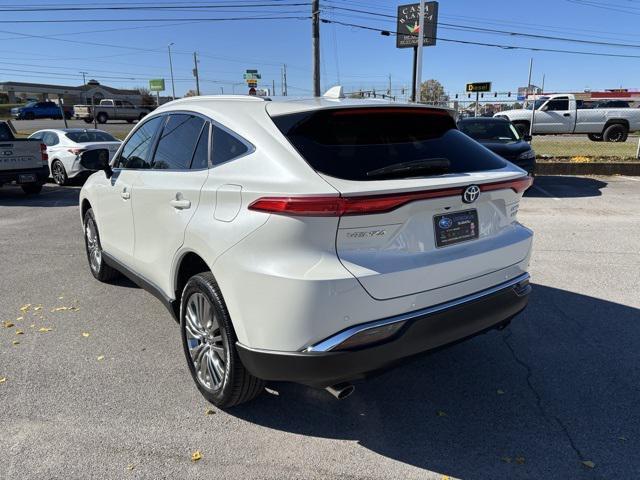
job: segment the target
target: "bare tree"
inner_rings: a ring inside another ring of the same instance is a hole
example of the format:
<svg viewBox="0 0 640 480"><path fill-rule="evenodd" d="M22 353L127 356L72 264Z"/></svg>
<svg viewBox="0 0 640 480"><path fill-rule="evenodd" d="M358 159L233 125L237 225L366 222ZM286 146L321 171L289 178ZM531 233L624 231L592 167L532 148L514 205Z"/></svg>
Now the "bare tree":
<svg viewBox="0 0 640 480"><path fill-rule="evenodd" d="M441 104L449 101L449 99L445 92L443 85L438 81L434 79L430 79L423 82L420 87L420 97L419 101L424 103L435 104Z"/></svg>
<svg viewBox="0 0 640 480"><path fill-rule="evenodd" d="M141 87L137 89L137 90L141 97L141 105L144 106L155 106L156 102L156 101L148 88Z"/></svg>
<svg viewBox="0 0 640 480"><path fill-rule="evenodd" d="M185 97L190 97L197 96L197 92L194 90L188 90L185 95Z"/></svg>

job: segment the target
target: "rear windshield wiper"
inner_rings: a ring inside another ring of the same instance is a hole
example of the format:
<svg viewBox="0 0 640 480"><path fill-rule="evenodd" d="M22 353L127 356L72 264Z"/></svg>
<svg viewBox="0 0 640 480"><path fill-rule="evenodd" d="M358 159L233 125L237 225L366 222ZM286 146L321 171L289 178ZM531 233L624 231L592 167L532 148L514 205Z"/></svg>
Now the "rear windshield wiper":
<svg viewBox="0 0 640 480"><path fill-rule="evenodd" d="M389 176L394 177L403 176L420 172L425 172L433 174L436 173L440 174L449 172L450 162L447 158L432 158L430 159L423 159L405 162L401 162L370 171L365 173L369 177L376 177Z"/></svg>

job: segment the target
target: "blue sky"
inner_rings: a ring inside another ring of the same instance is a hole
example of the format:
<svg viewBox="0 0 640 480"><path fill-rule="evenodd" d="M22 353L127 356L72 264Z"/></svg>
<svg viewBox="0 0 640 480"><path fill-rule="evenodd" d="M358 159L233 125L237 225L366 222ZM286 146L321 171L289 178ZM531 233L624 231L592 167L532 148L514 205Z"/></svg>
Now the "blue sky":
<svg viewBox="0 0 640 480"><path fill-rule="evenodd" d="M309 16L308 0L261 0L261 4L306 3L299 6L239 8L240 4L259 3L255 0L214 1L163 0L105 1L93 5L108 5L213 4L226 6L219 10L166 11L158 10L126 11L0 12L0 81L14 80L77 85L82 83L81 70L104 84L122 87L146 86L149 78L165 78L170 89L167 44L172 43L176 92L179 96L195 86L191 72L194 50L200 53L201 89L203 93L246 92L241 75L245 69L259 68L265 87L275 80L279 92L281 64L287 63L290 95L303 95L311 93L311 57L310 20L303 19L214 22L197 21L201 18L267 16ZM532 47L640 56L640 3L626 0L539 0L535 2L496 0L441 0L439 38ZM539 84L544 72L547 91L568 91L625 87L640 88L640 58L614 58L516 50L457 44L441 41L436 46L425 49L423 79L437 78L450 93L462 92L467 81L493 81L494 90L511 91L526 84L529 59L534 58L534 83ZM395 49L395 37L383 36L376 32L332 24L321 24L322 88L341 83L349 91L360 89L387 89L389 74L395 92L411 83L411 49ZM380 0L321 0L323 19L395 30L395 22L382 16L339 10L349 8L393 16L400 2ZM603 42L638 44L636 48L581 44L545 39L534 39L459 30L443 23ZM23 5L90 5L76 0L23 0ZM73 23L16 24L16 20L57 20L76 19ZM162 22L105 22L100 19L167 19ZM0 8L21 5L17 0L0 0Z"/></svg>

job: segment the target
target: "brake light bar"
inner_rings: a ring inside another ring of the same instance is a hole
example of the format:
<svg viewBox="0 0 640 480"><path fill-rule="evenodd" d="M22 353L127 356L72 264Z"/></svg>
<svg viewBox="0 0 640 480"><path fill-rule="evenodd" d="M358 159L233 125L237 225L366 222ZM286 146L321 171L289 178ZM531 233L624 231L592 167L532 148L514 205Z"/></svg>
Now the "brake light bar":
<svg viewBox="0 0 640 480"><path fill-rule="evenodd" d="M420 200L461 196L467 186L405 193L355 197L325 196L275 197L266 197L260 198L250 204L248 208L253 211L294 216L306 216L327 217L386 213L409 203ZM478 185L481 191L494 191L504 189L510 189L519 194L530 187L533 182L532 178L528 176L511 180Z"/></svg>

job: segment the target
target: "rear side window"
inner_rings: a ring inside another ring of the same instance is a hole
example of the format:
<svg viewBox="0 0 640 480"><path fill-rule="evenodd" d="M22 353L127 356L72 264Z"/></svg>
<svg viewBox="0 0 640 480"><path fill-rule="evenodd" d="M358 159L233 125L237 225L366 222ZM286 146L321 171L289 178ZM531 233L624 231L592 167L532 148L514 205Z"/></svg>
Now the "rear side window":
<svg viewBox="0 0 640 480"><path fill-rule="evenodd" d="M504 167L507 163L458 130L452 117L445 111L423 108L401 107L366 107L367 108L332 109L273 117L273 121L306 161L318 172L342 179L362 181L389 178L411 178L456 173L490 170Z"/></svg>
<svg viewBox="0 0 640 480"><path fill-rule="evenodd" d="M139 169L150 168L149 158L152 145L158 128L164 120L164 117L156 117L149 120L136 130L136 132L128 139L123 148L118 163L118 168L135 169Z"/></svg>
<svg viewBox="0 0 640 480"><path fill-rule="evenodd" d="M189 169L194 152L205 122L202 118L194 115L186 114L174 114L169 116L162 130L154 156L151 168L156 169L161 169L184 170Z"/></svg>
<svg viewBox="0 0 640 480"><path fill-rule="evenodd" d="M4 141L13 140L14 138L13 134L7 124L0 122L0 141Z"/></svg>
<svg viewBox="0 0 640 480"><path fill-rule="evenodd" d="M248 152L249 147L238 138L217 125L213 125L213 137L212 162L214 166L227 162Z"/></svg>

